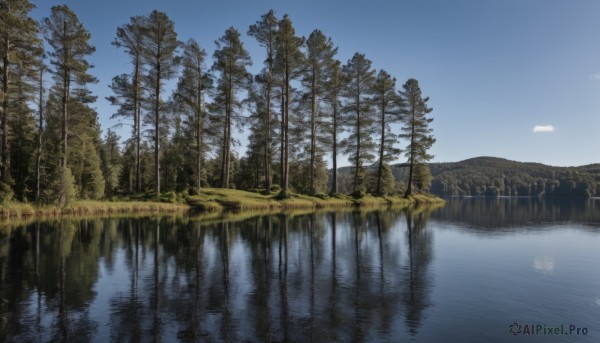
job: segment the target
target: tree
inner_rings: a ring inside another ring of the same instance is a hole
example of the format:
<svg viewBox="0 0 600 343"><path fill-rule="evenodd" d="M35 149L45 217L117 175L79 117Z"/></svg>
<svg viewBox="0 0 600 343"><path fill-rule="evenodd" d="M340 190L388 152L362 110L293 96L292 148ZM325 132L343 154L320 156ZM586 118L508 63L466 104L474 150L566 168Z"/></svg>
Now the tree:
<svg viewBox="0 0 600 343"><path fill-rule="evenodd" d="M144 41L144 48L142 52L142 60L146 67L145 83L149 91L149 97L151 101L148 105L151 111L149 121L153 124L154 152L154 190L157 197L160 193L160 134L162 127L161 114L163 110L162 92L165 81L173 78L176 74L180 58L176 54L179 43L173 22L165 13L154 10L150 15L144 18Z"/></svg>
<svg viewBox="0 0 600 343"><path fill-rule="evenodd" d="M276 68L281 77L281 82L282 91L281 98L282 104L281 133L281 184L282 192L286 192L289 185L289 118L289 113L292 89L291 82L299 76L304 62L304 57L300 49L304 42L304 38L295 36L295 31L291 21L287 14L278 22L278 30L276 40Z"/></svg>
<svg viewBox="0 0 600 343"><path fill-rule="evenodd" d="M0 5L1 14L0 19L0 53L2 57L2 72L0 76L2 87L0 93L2 100L0 122L1 145L0 158L0 169L1 181L8 184L12 184L11 169L11 150L12 120L17 116L11 103L12 96L22 97L16 102L24 104L31 99L23 99L23 97L33 97L32 92L27 92L22 88L18 89L12 77L20 75L20 82L24 82L28 86L28 78L34 72L37 62L43 51L41 40L36 36L39 30L38 23L30 17L29 13L35 6L27 0L1 0ZM35 87L26 87L31 89Z"/></svg>
<svg viewBox="0 0 600 343"><path fill-rule="evenodd" d="M373 88L373 101L378 110L378 118L379 124L377 128L377 132L380 136L379 151L379 159L377 173L377 179L375 192L379 195L386 193L389 189L383 188L382 179L384 171L384 165L394 160L401 151L393 145L398 142L398 136L391 132L390 123L396 122L400 120L399 103L400 99L396 92L395 86L396 79L391 77L386 71L380 70L374 83Z"/></svg>
<svg viewBox="0 0 600 343"><path fill-rule="evenodd" d="M212 84L212 80L206 71L205 64L206 53L195 40L191 39L185 44L184 48L182 61L183 69L182 75L179 80L174 98L178 112L184 113L186 119L183 121L188 129L189 135L194 140L189 145L194 147L195 163L195 170L194 185L198 190L201 186L202 171L203 167L202 164L206 150L205 135L205 131L207 116L206 110L204 104L204 94L211 89Z"/></svg>
<svg viewBox="0 0 600 343"><path fill-rule="evenodd" d="M354 171L353 192L364 191L365 185L365 177L364 164L372 162L374 158L373 151L375 147L372 137L374 130L373 128L374 116L372 109L372 100L368 97L372 90L375 77L375 70L371 69L371 61L366 58L364 54L355 53L353 57L343 66L343 71L348 81L344 89L343 94L347 100L343 108L350 134L343 142L346 154L350 154L349 161L354 164Z"/></svg>
<svg viewBox="0 0 600 343"><path fill-rule="evenodd" d="M246 89L249 85L251 81L251 76L245 68L252 64L250 57L240 40L240 34L234 27L227 29L224 35L215 42L217 48L213 56L215 60L212 69L219 73L219 77L216 90L218 94L215 100L222 116L223 132L223 136L221 156L221 188L229 188L229 182L231 171L231 153L232 137L231 132L233 124L241 125L241 119L239 111L241 103L237 98L236 94L239 90Z"/></svg>
<svg viewBox="0 0 600 343"><path fill-rule="evenodd" d="M340 109L342 108L341 99L341 95L346 86L346 75L342 72L341 63L339 60L335 60L331 65L330 76L325 87L326 91L326 100L330 107L331 128L329 132L331 136L332 158L332 184L331 193L333 194L338 193L338 179L337 160L339 140L339 135L343 130L343 120Z"/></svg>
<svg viewBox="0 0 600 343"><path fill-rule="evenodd" d="M406 155L408 159L409 167L409 173L407 187L405 194L406 197L412 194L412 186L414 179L415 166L419 164L423 164L434 157L427 152L436 141L432 134L432 129L428 126L434 119L426 116L433 110L427 106L428 97L423 98L417 79L410 79L403 85L403 89L400 93L405 104L402 113L404 116L404 125L402 128L403 133L399 136L410 141L406 149Z"/></svg>
<svg viewBox="0 0 600 343"><path fill-rule="evenodd" d="M272 9L269 12L261 16L261 20L250 26L247 34L255 38L259 44L266 49L265 69L262 73L262 77L257 77L257 82L264 82L265 96L265 102L264 131L265 135L263 144L264 164L265 190L270 190L272 183L271 174L272 152L272 130L271 126L272 118L272 92L274 80L273 73L275 60L277 29L278 31L278 22Z"/></svg>
<svg viewBox="0 0 600 343"><path fill-rule="evenodd" d="M57 90L60 94L62 108L61 109L61 136L62 148L61 153L62 159L61 163L63 167L67 167L69 124L68 108L71 98L81 103L95 102L95 97L91 96L90 91L85 87L90 83L96 83L97 79L87 72L92 67L85 58L95 52L95 47L88 43L91 36L72 10L65 5L51 7L51 15L43 20L45 35L48 42L52 49L49 53L51 63L54 67L52 71L57 85Z"/></svg>
<svg viewBox="0 0 600 343"><path fill-rule="evenodd" d="M145 36L144 32L145 18L141 16L130 17L130 22L117 28L116 39L111 43L117 47L123 48L130 57L133 68L132 75L125 74L114 78L111 88L116 95L107 98L113 105L121 106L115 116L133 117L133 134L135 150L135 189L138 194L142 190L141 177L140 152L141 136L141 131L142 87L142 55L144 51L144 43Z"/></svg>
<svg viewBox="0 0 600 343"><path fill-rule="evenodd" d="M311 195L315 193L315 164L317 157L317 120L319 116L319 104L323 95L330 67L333 62L333 58L337 52L337 48L335 48L331 39L326 37L320 30L314 30L310 35L306 42L306 65L302 76L302 82L307 89L305 96L310 99L310 153L309 186L308 191ZM322 153L318 156L322 159Z"/></svg>
<svg viewBox="0 0 600 343"><path fill-rule="evenodd" d="M100 158L101 156L101 164L105 182L105 192L107 196L113 196L117 192L119 184L119 180L122 168L123 162L121 158L121 153L119 145L120 137L113 131L109 129L106 134L104 141L102 144Z"/></svg>
<svg viewBox="0 0 600 343"><path fill-rule="evenodd" d="M37 141L36 164L36 169L35 173L36 177L35 186L35 201L38 205L41 200L41 171L42 153L43 143L44 121L44 85L43 78L45 67L40 61L38 85L38 106Z"/></svg>

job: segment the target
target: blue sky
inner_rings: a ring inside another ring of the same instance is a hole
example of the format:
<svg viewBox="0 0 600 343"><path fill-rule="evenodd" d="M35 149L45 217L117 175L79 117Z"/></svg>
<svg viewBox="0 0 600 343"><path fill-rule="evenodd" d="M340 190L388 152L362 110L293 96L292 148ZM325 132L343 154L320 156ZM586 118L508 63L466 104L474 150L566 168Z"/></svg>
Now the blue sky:
<svg viewBox="0 0 600 343"><path fill-rule="evenodd" d="M298 34L306 36L317 27L339 47L338 59L345 63L356 52L365 53L376 69L385 69L398 79L398 88L408 78L418 78L424 95L429 96L434 120L432 125L437 142L432 149L435 162L457 161L476 156L491 156L563 166L599 163L600 116L600 0L549 0L397 1L231 0L213 1L157 0L31 1L38 6L32 14L37 20L47 16L52 5L65 3L72 8L91 33L97 51L90 59L95 66L92 72L101 81L91 88L98 97L96 105L104 132L117 122L108 118L115 110L103 98L111 94L108 85L114 75L131 71L125 54L111 45L117 27L127 22L131 16L148 14L153 9L163 10L174 20L180 41L194 38L212 55L215 40L231 25L244 34L242 38L254 61L251 71L256 72L262 67L263 52L246 33L249 26L271 8L280 16L289 13ZM119 133L125 137L130 130L124 129Z"/></svg>

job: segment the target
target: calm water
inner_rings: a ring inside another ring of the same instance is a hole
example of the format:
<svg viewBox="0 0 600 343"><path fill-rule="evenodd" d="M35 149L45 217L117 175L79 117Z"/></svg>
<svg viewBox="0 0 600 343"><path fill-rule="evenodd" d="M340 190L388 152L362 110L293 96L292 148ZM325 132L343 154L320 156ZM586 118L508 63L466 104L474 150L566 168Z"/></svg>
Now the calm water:
<svg viewBox="0 0 600 343"><path fill-rule="evenodd" d="M532 199L473 199L452 199L446 206L431 213L391 211L353 212L237 217L224 220L177 217L76 220L3 225L0 229L0 341L140 341L228 341L235 342L288 341L293 342L370 341L465 342L600 342L600 200L555 201ZM542 335L544 327L564 333L574 330L572 335Z"/></svg>

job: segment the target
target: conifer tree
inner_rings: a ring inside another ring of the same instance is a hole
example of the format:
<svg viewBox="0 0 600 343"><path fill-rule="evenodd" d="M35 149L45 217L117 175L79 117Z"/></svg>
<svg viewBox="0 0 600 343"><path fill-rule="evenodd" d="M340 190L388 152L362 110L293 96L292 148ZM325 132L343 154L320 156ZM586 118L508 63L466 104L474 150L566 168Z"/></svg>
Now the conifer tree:
<svg viewBox="0 0 600 343"><path fill-rule="evenodd" d="M304 57L301 48L304 43L304 38L295 36L295 30L287 14L278 22L278 30L276 40L276 69L280 76L282 92L281 97L281 107L282 111L281 124L281 188L284 195L287 190L289 185L289 114L292 101L292 87L291 82L300 75L304 61Z"/></svg>
<svg viewBox="0 0 600 343"><path fill-rule="evenodd" d="M95 98L86 87L89 83L96 83L97 79L88 73L91 66L86 58L95 51L95 47L88 43L91 35L79 20L74 12L65 5L51 7L51 15L43 21L46 38L52 49L49 53L51 65L55 67L51 69L56 85L56 90L60 93L61 109L61 141L62 145L61 154L61 165L67 168L69 125L69 102L74 101L82 103L94 102Z"/></svg>
<svg viewBox="0 0 600 343"><path fill-rule="evenodd" d="M432 130L429 126L433 119L426 116L433 110L427 106L428 97L423 98L421 92L417 79L409 79L403 86L403 91L400 92L405 105L402 110L404 120L403 133L399 136L410 141L406 148L406 155L408 159L409 167L409 173L407 186L405 197L412 194L412 186L415 178L414 174L417 165L423 164L434 157L427 152L436 141L432 134ZM427 181L420 181L424 185ZM425 180L426 176L420 178Z"/></svg>
<svg viewBox="0 0 600 343"><path fill-rule="evenodd" d="M377 179L375 191L377 195L383 195L389 193L389 187L383 187L382 181L384 170L384 166L395 159L401 151L393 145L398 142L398 136L391 131L390 124L400 120L399 104L400 98L396 93L396 79L391 77L386 71L380 69L373 86L373 102L377 109L377 117L378 125L376 125L376 132L380 135L378 164L377 173Z"/></svg>
<svg viewBox="0 0 600 343"><path fill-rule="evenodd" d="M221 154L221 187L226 189L230 187L231 164L232 126L235 124L242 125L239 109L241 108L241 103L236 94L241 90L247 89L251 81L251 76L245 68L252 64L250 57L240 40L240 34L234 27L227 29L224 35L215 42L217 48L213 56L215 60L212 69L219 74L219 76L216 88L217 96L214 101L218 107L223 127L223 136Z"/></svg>
<svg viewBox="0 0 600 343"><path fill-rule="evenodd" d="M353 192L364 191L366 175L364 168L365 163L369 163L373 161L374 157L373 152L375 144L372 138L374 131L373 125L374 121L374 114L372 106L372 99L368 97L371 94L375 77L375 70L371 69L371 61L366 58L364 54L356 53L354 55L343 68L347 83L345 88L343 94L347 100L343 109L346 116L346 123L350 134L343 142L346 153L350 155L349 160L354 166Z"/></svg>
<svg viewBox="0 0 600 343"><path fill-rule="evenodd" d="M11 151L13 127L12 121L26 119L18 116L25 112L15 113L16 109L10 103L26 105L33 95L31 91L34 87L29 85L35 84L33 75L39 59L43 51L41 41L37 36L39 29L38 23L30 17L29 13L35 6L27 0L1 0L0 5L0 52L2 60L1 71L0 108L0 133L1 137L0 146L0 179L8 188L13 182L11 175ZM19 89L17 83L26 87ZM12 81L16 77L20 77L16 82ZM12 102L13 96L18 97Z"/></svg>
<svg viewBox="0 0 600 343"><path fill-rule="evenodd" d="M191 39L185 44L182 59L183 70L176 89L174 100L176 104L177 112L183 113L185 118L183 121L184 129L193 140L189 142L189 146L193 147L193 153L195 157L194 174L194 186L200 190L203 171L202 165L207 147L206 146L206 127L207 115L205 103L205 94L209 92L212 86L212 80L206 69L205 64L206 53L195 40Z"/></svg>
<svg viewBox="0 0 600 343"><path fill-rule="evenodd" d="M264 166L265 190L270 190L272 183L271 167L272 161L272 111L272 103L274 80L274 69L276 46L276 41L278 26L278 22L273 10L272 10L261 16L261 20L250 26L248 31L248 35L254 37L260 45L264 47L266 51L265 67L261 74L261 77L257 77L257 82L264 82L265 96L265 102L264 131L265 135L263 143Z"/></svg>
<svg viewBox="0 0 600 343"><path fill-rule="evenodd" d="M142 82L144 42L145 36L144 31L146 22L144 17L140 16L135 16L130 18L130 22L117 28L116 38L111 42L115 47L123 48L129 56L133 69L132 74L124 74L114 78L111 88L115 94L107 99L114 105L118 105L119 109L114 116L121 116L133 118L133 138L135 150L135 191L139 193L142 189L141 178L140 152L141 136L141 116L143 96L142 86Z"/></svg>
<svg viewBox="0 0 600 343"><path fill-rule="evenodd" d="M176 53L180 44L178 40L173 21L163 12L155 10L143 19L144 48L142 52L142 61L146 68L146 73L144 77L145 84L148 90L148 101L147 105L150 110L148 121L153 125L154 151L154 192L157 197L160 193L160 153L161 133L164 129L162 116L163 112L163 106L162 93L165 82L175 77L180 58Z"/></svg>
<svg viewBox="0 0 600 343"><path fill-rule="evenodd" d="M310 35L306 42L306 63L302 77L302 82L306 89L305 97L309 99L310 103L310 142L309 149L310 159L308 192L313 195L316 191L315 184L316 162L317 158L322 158L322 150L317 147L317 128L320 115L320 103L324 94L325 89L330 67L333 62L333 58L337 52L337 48L335 48L331 39L326 37L320 30L314 30Z"/></svg>
<svg viewBox="0 0 600 343"><path fill-rule="evenodd" d="M338 174L337 161L339 141L339 134L343 132L344 129L342 113L341 95L346 85L346 80L345 75L342 71L341 62L338 60L334 60L331 66L330 76L327 82L326 88L326 100L330 108L329 118L330 118L329 132L331 136L332 166L332 187L330 193L334 194L338 192Z"/></svg>

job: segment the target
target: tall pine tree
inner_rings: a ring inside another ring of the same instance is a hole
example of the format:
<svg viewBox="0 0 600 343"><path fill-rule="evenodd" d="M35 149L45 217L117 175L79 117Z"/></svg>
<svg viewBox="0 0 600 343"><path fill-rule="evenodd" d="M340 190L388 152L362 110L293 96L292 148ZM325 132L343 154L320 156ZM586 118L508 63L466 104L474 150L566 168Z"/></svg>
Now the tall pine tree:
<svg viewBox="0 0 600 343"><path fill-rule="evenodd" d="M386 195L389 191L389 187L383 187L382 182L385 165L397 158L400 151L394 144L398 142L398 136L392 132L390 124L400 120L400 98L396 93L396 79L391 77L386 71L380 69L373 86L373 100L374 104L377 109L377 119L376 132L380 135L377 175L376 187L375 191L377 195Z"/></svg>
<svg viewBox="0 0 600 343"><path fill-rule="evenodd" d="M123 48L129 56L133 69L132 74L124 74L114 78L111 87L115 95L108 98L111 104L121 106L115 116L133 117L133 137L135 153L135 191L139 193L142 188L142 183L140 157L141 131L141 115L143 96L142 87L143 57L145 38L144 32L146 21L144 17L140 16L135 16L130 18L130 22L117 28L116 38L113 40L112 44L117 47Z"/></svg>
<svg viewBox="0 0 600 343"><path fill-rule="evenodd" d="M331 39L326 37L320 30L314 30L309 36L306 42L306 63L302 77L302 82L306 90L305 96L310 102L310 136L309 153L310 157L309 178L309 193L313 194L316 192L315 183L316 164L317 159L322 159L323 154L323 150L318 147L317 142L318 134L317 130L320 118L320 103L323 98L327 80L334 57L337 51Z"/></svg>
<svg viewBox="0 0 600 343"><path fill-rule="evenodd" d="M31 87L34 72L39 58L43 51L40 39L36 36L39 30L37 22L28 15L35 6L27 0L1 0L0 5L0 53L2 57L1 73L0 77L2 85L0 91L1 98L0 109L0 133L1 137L0 146L0 179L8 188L13 182L11 175L11 149L13 134L13 121L23 120L22 116L24 112L17 113L18 109L10 104L21 104L25 106L32 96ZM19 89L19 84L26 87Z"/></svg>
<svg viewBox="0 0 600 343"><path fill-rule="evenodd" d="M347 100L343 109L346 116L346 123L350 134L343 142L346 153L350 155L349 160L353 165L354 170L353 185L353 192L361 191L365 191L365 172L364 165L373 161L374 157L373 152L375 145L372 137L374 130L373 126L374 120L374 114L372 104L372 99L368 96L372 93L373 84L375 80L375 70L371 69L371 61L366 58L364 54L355 53L353 57L344 65L343 69L347 82L343 94Z"/></svg>
<svg viewBox="0 0 600 343"><path fill-rule="evenodd" d="M240 34L234 27L227 29L224 35L215 42L217 48L213 56L215 60L212 69L219 74L217 85L217 96L215 100L220 113L223 127L223 137L221 155L221 188L229 188L230 184L231 165L232 127L235 124L241 125L241 119L239 111L241 103L236 94L241 90L247 89L251 81L251 76L245 68L252 64L250 57L240 40Z"/></svg>
<svg viewBox="0 0 600 343"><path fill-rule="evenodd" d="M274 80L274 69L276 46L276 41L278 26L278 22L272 9L269 12L261 16L261 20L250 26L248 31L248 35L254 37L260 45L264 47L266 51L265 67L261 77L257 77L257 82L264 83L265 99L264 132L263 148L264 186L266 191L270 190L272 183L272 171L271 173L272 155L272 103Z"/></svg>
<svg viewBox="0 0 600 343"><path fill-rule="evenodd" d="M281 187L284 195L289 186L289 116L292 100L292 87L291 82L300 75L304 62L304 57L301 48L304 43L304 38L295 36L295 30L287 14L279 21L276 42L276 70L280 75L282 92L281 95L281 163Z"/></svg>
<svg viewBox="0 0 600 343"><path fill-rule="evenodd" d="M406 197L412 194L412 188L415 176L416 165L423 164L434 157L427 152L436 141L432 134L432 130L429 126L433 119L426 116L433 110L427 106L428 97L423 98L421 92L417 79L410 79L403 85L403 89L400 93L403 99L405 105L402 111L404 118L403 132L400 137L409 141L406 151L409 165L409 172L407 188L405 194Z"/></svg>
<svg viewBox="0 0 600 343"><path fill-rule="evenodd" d="M212 84L212 80L206 69L205 64L206 53L195 40L191 39L184 46L182 62L183 70L177 86L174 98L176 104L177 112L183 113L185 118L183 122L187 136L193 138L187 145L194 148L192 152L195 158L194 173L194 186L200 190L203 171L203 161L205 157L206 149L206 137L208 134L206 130L207 113L205 103L205 95L211 90Z"/></svg>
<svg viewBox="0 0 600 343"><path fill-rule="evenodd" d="M150 110L149 115L149 121L153 126L154 150L154 192L157 197L160 193L160 153L161 131L163 130L164 120L161 115L163 114L163 107L162 92L166 81L175 77L180 58L177 54L177 50L180 44L178 40L173 21L163 12L155 10L144 18L144 41L144 48L142 52L142 60L146 68L145 81L145 85L148 90L148 101L147 105Z"/></svg>

